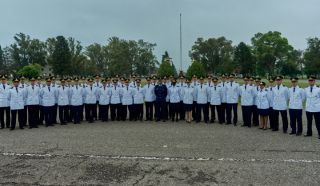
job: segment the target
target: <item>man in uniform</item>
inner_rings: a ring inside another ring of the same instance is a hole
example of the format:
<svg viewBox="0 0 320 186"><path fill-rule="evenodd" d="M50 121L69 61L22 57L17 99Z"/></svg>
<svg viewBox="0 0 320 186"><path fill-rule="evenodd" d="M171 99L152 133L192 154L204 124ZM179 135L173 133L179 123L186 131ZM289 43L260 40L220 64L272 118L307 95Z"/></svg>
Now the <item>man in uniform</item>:
<svg viewBox="0 0 320 186"><path fill-rule="evenodd" d="M221 117L220 115L221 120L219 120L219 123L222 124L226 122L226 107L227 103L226 94L227 80L227 76L224 74L222 74L221 79L220 85L222 90L221 89L222 93L221 108Z"/></svg>
<svg viewBox="0 0 320 186"><path fill-rule="evenodd" d="M196 94L193 98L192 112L192 116L193 120L196 120L197 118L197 113L196 115L197 109L196 111L197 105L197 99ZM194 75L193 74L192 79L191 83L190 83L193 88L196 89L199 84L198 79L197 81L197 77L198 76Z"/></svg>
<svg viewBox="0 0 320 186"><path fill-rule="evenodd" d="M184 111L183 107L184 109L183 98L184 97L180 96L180 103L179 105L180 111L179 110L180 120L185 120L185 109ZM177 83L178 88L179 86L181 90L186 87L185 78L182 74L180 77L180 80L178 84Z"/></svg>
<svg viewBox="0 0 320 186"><path fill-rule="evenodd" d="M221 109L222 93L222 88L219 84L218 82L218 78L214 77L213 79L213 83L207 88L209 88L210 106L211 114L211 118L210 123L214 123L216 118L216 112L217 110L217 114L219 123L221 123Z"/></svg>
<svg viewBox="0 0 320 186"><path fill-rule="evenodd" d="M200 77L200 83L195 89L195 93L197 100L197 107L196 111L197 113L197 117L196 121L198 124L201 120L201 115L203 111L204 121L206 123L210 122L209 121L209 110L207 102L208 100L208 88L204 83L204 78L202 77Z"/></svg>
<svg viewBox="0 0 320 186"><path fill-rule="evenodd" d="M318 139L320 139L320 94L320 87L319 89L316 85L315 87L315 80L316 80L315 76L310 76L308 79L309 86L306 89L305 87L306 101L306 107L307 127L307 132L304 137L308 137L312 136L312 124L313 118L315 119L315 123L318 133Z"/></svg>
<svg viewBox="0 0 320 186"><path fill-rule="evenodd" d="M29 127L30 129L34 128L38 128L39 120L39 113L40 95L40 87L36 85L35 80L35 78L31 78L30 81L31 82L30 86L29 86L25 88L26 98L26 103L28 111L28 115Z"/></svg>
<svg viewBox="0 0 320 186"><path fill-rule="evenodd" d="M127 113L129 110L129 121L132 121L133 119L133 100L134 90L129 85L129 79L126 79L124 82L124 86L121 90L121 97L122 109L121 120L124 121L127 119Z"/></svg>
<svg viewBox="0 0 320 186"><path fill-rule="evenodd" d="M99 115L101 118L102 122L106 122L108 121L109 109L111 91L111 87L108 85L107 80L109 83L110 79L108 77L106 80L102 80L102 85L98 90L99 108Z"/></svg>
<svg viewBox="0 0 320 186"><path fill-rule="evenodd" d="M52 119L53 119L52 123L55 124L57 124L57 120L58 104L58 98L57 100L56 98L55 103L52 109L53 111ZM51 87L56 91L57 86L56 81L56 79L53 75L51 78Z"/></svg>
<svg viewBox="0 0 320 186"><path fill-rule="evenodd" d="M153 114L154 108L153 110L155 100L154 87L155 87L153 83L151 83L151 78L148 77L147 80L147 84L143 87L145 94L145 98L146 116L146 121L152 121L153 119Z"/></svg>
<svg viewBox="0 0 320 186"><path fill-rule="evenodd" d="M242 114L243 120L243 124L242 126L248 127L250 128L252 124L251 117L252 119L252 108L254 101L255 92L253 87L249 85L249 77L245 76L247 77L244 77L244 83L241 87L240 85L240 92L239 92L241 99Z"/></svg>
<svg viewBox="0 0 320 186"><path fill-rule="evenodd" d="M118 83L116 78L114 78L113 81L113 85L111 86L110 105L111 120L113 121L115 120L120 121L120 108L121 102L120 93L121 87L118 86Z"/></svg>
<svg viewBox="0 0 320 186"><path fill-rule="evenodd" d="M17 78L13 80L13 87L10 89L8 97L10 103L11 117L11 125L10 130L14 130L16 125L16 119L18 113L19 128L21 129L24 129L24 118L23 120L24 115L25 93L24 94L25 89L21 87L19 87L19 78L18 80Z"/></svg>
<svg viewBox="0 0 320 186"><path fill-rule="evenodd" d="M84 95L84 90L83 86L79 84L79 80L80 79L76 78L74 80L74 84L71 88L70 86L70 103L73 115L73 123L76 124L80 124L80 122L83 117L83 102L85 94Z"/></svg>
<svg viewBox="0 0 320 186"><path fill-rule="evenodd" d="M44 118L46 126L46 127L51 126L53 126L54 118L54 111L56 100L56 94L55 85L54 88L51 84L51 80L52 79L48 78L46 80L46 85L43 86L40 91L40 97L43 108Z"/></svg>
<svg viewBox="0 0 320 186"><path fill-rule="evenodd" d="M253 126L259 126L259 115L257 105L257 95L260 90L261 77L260 79L260 77L256 77L255 80L255 86L253 83L252 85L254 89L255 93L254 100L254 104L252 108L252 120Z"/></svg>
<svg viewBox="0 0 320 186"><path fill-rule="evenodd" d="M166 85L163 83L165 83L165 79L163 78L164 79L159 78L158 84L156 85L154 90L156 98L155 104L156 112L156 120L157 122L161 120L161 118L163 122L165 122L167 117L166 112L167 112L166 105L166 101L167 93L168 91Z"/></svg>
<svg viewBox="0 0 320 186"><path fill-rule="evenodd" d="M66 125L69 120L69 105L70 101L69 99L70 93L70 89L65 83L65 79L61 79L60 81L61 85L57 86L57 96L58 100L59 116L60 124L62 125Z"/></svg>
<svg viewBox="0 0 320 186"><path fill-rule="evenodd" d="M269 92L268 90L269 106L270 106L269 111L269 115L270 129L274 129L275 128L275 124L273 123L275 123L274 119L275 119L273 107L273 95L274 83L274 79L273 77L269 77L269 86L268 88Z"/></svg>
<svg viewBox="0 0 320 186"><path fill-rule="evenodd" d="M292 78L291 79L292 87L288 89L289 105L290 125L292 130L290 134L291 135L295 135L300 136L302 133L302 117L303 103L305 100L305 93L304 89L300 88L298 85L298 78L296 77Z"/></svg>
<svg viewBox="0 0 320 186"><path fill-rule="evenodd" d="M93 87L93 79L89 78L88 81L88 85L85 87L84 92L85 97L84 101L85 105L86 119L89 123L93 123L94 121L94 110L96 106L97 98L97 89L94 85Z"/></svg>
<svg viewBox="0 0 320 186"><path fill-rule="evenodd" d="M10 104L8 98L11 86L7 84L7 79L4 75L1 77L0 92L0 115L1 129L3 129L5 127L9 128L10 126Z"/></svg>
<svg viewBox="0 0 320 186"><path fill-rule="evenodd" d="M279 113L281 114L283 126L283 133L287 133L288 125L287 111L288 93L288 88L282 85L282 81L283 77L281 76L277 76L276 79L276 85L273 89L273 105L275 121L275 129L274 127L273 131L278 131L279 129Z"/></svg>
<svg viewBox="0 0 320 186"><path fill-rule="evenodd" d="M133 117L134 121L140 120L141 122L143 119L143 107L145 94L145 90L141 85L141 80L139 79L136 80L136 86L132 89L134 89L133 102L134 103L133 108Z"/></svg>
<svg viewBox="0 0 320 186"><path fill-rule="evenodd" d="M177 82L175 78L173 78L171 84L171 85L168 89L169 102L170 114L172 122L174 121L178 122L179 120L179 113L180 99L181 89L178 85L177 87Z"/></svg>
<svg viewBox="0 0 320 186"><path fill-rule="evenodd" d="M237 110L238 106L239 86L239 84L235 82L234 81L234 74L231 74L229 77L229 82L226 87L226 91L227 105L226 109L227 119L227 124L231 124L231 116L232 116L231 112L233 109L233 123L236 127L237 124L238 118Z"/></svg>

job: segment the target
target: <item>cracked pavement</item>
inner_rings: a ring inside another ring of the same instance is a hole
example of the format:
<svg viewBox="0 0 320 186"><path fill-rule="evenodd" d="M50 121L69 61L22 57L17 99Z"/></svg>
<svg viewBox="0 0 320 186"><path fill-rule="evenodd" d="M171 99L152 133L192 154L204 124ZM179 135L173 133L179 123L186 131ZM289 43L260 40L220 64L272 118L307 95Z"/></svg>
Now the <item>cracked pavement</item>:
<svg viewBox="0 0 320 186"><path fill-rule="evenodd" d="M40 127L39 129L10 131L6 130L0 130L0 185L283 185L320 185L320 140L315 136L308 138L292 136L279 132L263 131L254 127L250 129L237 126L213 124L188 124L181 121L177 123L133 122L113 122L105 123L97 122L93 124L85 123L78 125L70 124L66 126L57 125L51 128Z"/></svg>

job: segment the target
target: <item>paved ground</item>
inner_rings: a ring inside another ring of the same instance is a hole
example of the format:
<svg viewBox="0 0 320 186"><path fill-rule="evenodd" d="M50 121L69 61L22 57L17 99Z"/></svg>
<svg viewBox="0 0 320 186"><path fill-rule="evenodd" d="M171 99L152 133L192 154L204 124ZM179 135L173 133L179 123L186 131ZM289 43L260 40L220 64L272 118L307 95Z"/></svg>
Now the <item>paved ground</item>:
<svg viewBox="0 0 320 186"><path fill-rule="evenodd" d="M70 124L66 126L56 126L48 128L17 130L13 131L5 130L0 130L0 184L5 185L282 185L320 185L320 141L316 135L310 138L291 136L280 132L264 131L254 128L245 128L238 126L213 124L209 125L203 124L188 124L184 122L174 123L137 122L131 123L110 122L89 124L85 123L78 125Z"/></svg>

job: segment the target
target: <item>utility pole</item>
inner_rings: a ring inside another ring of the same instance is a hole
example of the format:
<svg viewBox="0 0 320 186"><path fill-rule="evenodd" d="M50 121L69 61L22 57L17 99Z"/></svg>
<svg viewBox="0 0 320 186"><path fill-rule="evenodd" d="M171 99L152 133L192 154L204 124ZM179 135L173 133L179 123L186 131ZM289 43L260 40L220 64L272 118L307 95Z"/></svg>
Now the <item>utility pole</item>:
<svg viewBox="0 0 320 186"><path fill-rule="evenodd" d="M182 15L180 12L180 74L183 74L182 67Z"/></svg>

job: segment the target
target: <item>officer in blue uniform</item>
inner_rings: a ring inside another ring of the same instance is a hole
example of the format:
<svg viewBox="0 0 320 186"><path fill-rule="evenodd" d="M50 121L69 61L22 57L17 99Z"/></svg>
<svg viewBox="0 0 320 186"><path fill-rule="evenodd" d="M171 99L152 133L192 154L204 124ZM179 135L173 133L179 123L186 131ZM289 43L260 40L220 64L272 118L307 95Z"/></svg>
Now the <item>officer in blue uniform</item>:
<svg viewBox="0 0 320 186"><path fill-rule="evenodd" d="M166 105L166 99L168 90L167 89L166 85L164 84L165 80L164 78L159 78L158 84L155 86L155 90L154 90L156 98L155 105L156 111L157 117L156 115L156 120L157 122L161 120L161 118L163 122L165 122L167 117L166 112L167 112Z"/></svg>

